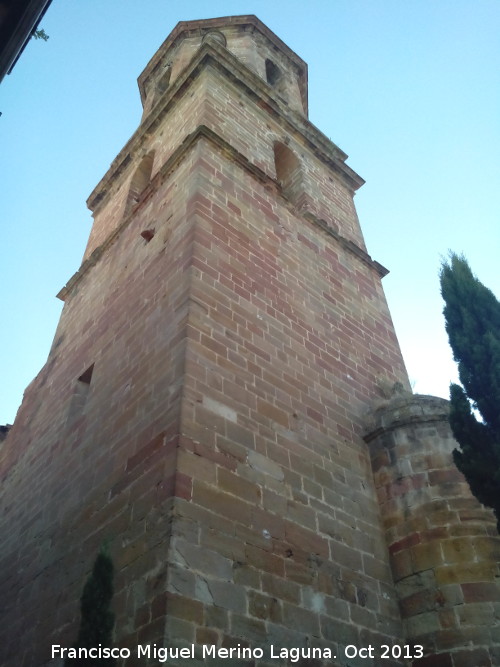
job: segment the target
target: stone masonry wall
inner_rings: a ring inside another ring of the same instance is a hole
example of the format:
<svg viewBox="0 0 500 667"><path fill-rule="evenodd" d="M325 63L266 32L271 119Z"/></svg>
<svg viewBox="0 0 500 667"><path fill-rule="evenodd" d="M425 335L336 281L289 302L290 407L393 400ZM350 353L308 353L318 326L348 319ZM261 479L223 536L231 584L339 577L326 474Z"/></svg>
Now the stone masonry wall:
<svg viewBox="0 0 500 667"><path fill-rule="evenodd" d="M234 83L224 80L222 85L220 73L214 68L208 68L204 74L207 78L207 95L204 119L204 123L215 131L250 161L270 176L276 178L276 170L273 146L275 141L285 141L300 161L303 180L303 189L307 199L307 205L302 208L311 212L335 230L364 250L365 246L354 205L352 188L345 183L307 146L301 131L301 125L287 125L282 118L252 103L247 91L239 89ZM296 117L288 112L292 123Z"/></svg>
<svg viewBox="0 0 500 667"><path fill-rule="evenodd" d="M329 646L340 657L345 645L396 643L403 637L369 465L368 451L361 437L363 416L376 394L380 374L405 381L404 369L394 341L387 331L388 317L377 272L355 256L345 252L322 228L297 216L288 202L208 141L200 143L191 296L178 470L185 492L176 498L169 563L167 602L167 643L267 646L271 643L287 646Z"/></svg>
<svg viewBox="0 0 500 667"><path fill-rule="evenodd" d="M196 129L203 121L203 107L206 94L205 82L199 78L188 89L182 89L175 97L175 102L169 106L166 120L154 134L145 134L137 144L133 137L130 141L130 152L125 149L124 167L119 170L107 184L105 200L95 205L94 222L83 259L88 259L94 251L106 241L112 233L118 229L124 218L125 206L132 179L143 155L153 152L154 158L151 179L154 178L186 137ZM147 216L147 224L155 223L158 213L161 221L163 216L175 213L169 198L155 202L158 210ZM158 200L158 192L154 197Z"/></svg>
<svg viewBox="0 0 500 667"><path fill-rule="evenodd" d="M280 640L333 646L399 638L399 620L370 477L367 449L360 437L360 412L369 404L379 373L405 379L375 270L355 255L342 251L325 229L297 217L270 181L263 183L201 135L174 169L171 165L104 253L71 287L48 363L31 386L3 451L4 497L25 496L31 503L10 503L5 522L4 598L10 621L3 644L5 665L23 664L41 664L52 642L69 645L75 635L80 591L100 544L107 538L117 567L116 640L122 646L165 640L165 622L169 639L219 642ZM74 402L79 380L94 365L87 394ZM216 193L220 181L226 184L224 203ZM155 230L149 242L140 235L145 228Z"/></svg>
<svg viewBox="0 0 500 667"><path fill-rule="evenodd" d="M158 186L157 197L143 203L132 221L68 295L49 360L28 389L14 425L1 450L2 536L1 584L0 663L5 667L36 666L48 663L50 643L71 646L76 636L79 614L78 601L88 572L103 541L108 541L117 572L114 601L117 618L117 640L126 646L128 636L147 642L150 623L145 628L142 617L151 610L156 621L166 567L171 515L171 498L175 492L179 415L184 371L190 271L193 239L189 213L196 180L189 152L180 166ZM86 395L80 394L80 376L94 363L93 371ZM155 234L149 244L139 233L154 220Z"/></svg>
<svg viewBox="0 0 500 667"><path fill-rule="evenodd" d="M367 256L352 197L363 181L344 162L346 156L232 52L210 39L198 49L187 43L172 84L146 111L143 121L88 200L96 217L82 267L59 294L66 302L48 362L27 390L17 420L0 450L3 500L0 596L6 609L0 623L1 663L7 667L49 665L49 644L71 645L78 625L78 598L99 547L106 540L116 567L116 645L197 646L197 661L201 644L330 648L338 659L303 665L400 666L405 660L345 659L344 647L419 642L443 664L428 658L417 664L465 667L468 659L491 667L498 656L497 544L487 515L475 505L449 463L450 438L443 417L435 418L435 403L415 399L397 413L384 411L365 442L366 416L386 383L409 384L381 285L382 267ZM259 69L278 44L263 27L258 32L231 29L235 53L251 54ZM308 88L298 59L289 52L275 59L303 92ZM131 658L118 667L155 667L159 661ZM292 187L282 186L287 167L293 164Z"/></svg>
<svg viewBox="0 0 500 667"><path fill-rule="evenodd" d="M89 201L94 213L95 221L85 253L85 259L105 241L109 234L119 225L133 175L142 155L154 152L153 176L179 146L184 138L204 124L226 140L252 163L272 178L276 176L273 149L274 141L286 141L301 159L305 158L308 164L304 166L304 188L308 196L308 209L328 225L364 250L364 242L357 218L352 196L353 187L359 187L363 181L341 162L342 169L355 180L346 183L330 165L346 156L301 115L291 111L286 103L270 98L270 88L253 73L251 81L245 83L241 77L245 69L237 58L221 47L205 44L146 119L115 160ZM255 86L260 86L264 100L256 101ZM316 156L310 145L314 140L318 143ZM221 51L224 56L221 63L218 59Z"/></svg>

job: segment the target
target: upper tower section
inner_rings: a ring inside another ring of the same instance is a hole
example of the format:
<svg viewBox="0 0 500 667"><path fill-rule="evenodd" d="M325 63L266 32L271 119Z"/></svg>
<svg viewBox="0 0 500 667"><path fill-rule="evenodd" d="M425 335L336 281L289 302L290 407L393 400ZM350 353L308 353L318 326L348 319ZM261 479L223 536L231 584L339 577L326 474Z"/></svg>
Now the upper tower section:
<svg viewBox="0 0 500 667"><path fill-rule="evenodd" d="M233 154L234 161L243 165L303 216L311 215L333 234L338 234L365 253L364 243L354 207L353 194L364 182L346 163L347 156L308 120L307 64L257 18L250 15L184 22L179 23L161 46L138 79L144 113L138 128L117 156L86 202L93 213L94 223L83 261L94 260L139 211L150 206L160 183L201 133L210 134L211 140ZM155 227L157 213L151 212L151 228Z"/></svg>
<svg viewBox="0 0 500 667"><path fill-rule="evenodd" d="M138 80L145 118L166 91L176 80L202 44L208 43L225 48L274 89L276 95L292 109L308 117L307 64L254 15L244 15L211 19L179 22L148 64Z"/></svg>

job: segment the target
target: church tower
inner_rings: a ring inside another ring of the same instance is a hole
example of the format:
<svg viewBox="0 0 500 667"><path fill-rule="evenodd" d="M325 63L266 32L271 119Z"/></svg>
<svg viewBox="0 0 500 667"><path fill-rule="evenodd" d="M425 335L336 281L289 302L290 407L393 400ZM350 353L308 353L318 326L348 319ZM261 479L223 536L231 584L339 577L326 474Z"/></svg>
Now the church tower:
<svg viewBox="0 0 500 667"><path fill-rule="evenodd" d="M395 577L387 546L400 541L399 531L419 532L400 511L382 495L389 476L396 484L403 474L385 453L398 450L387 441L394 429L378 414L367 435L367 415L378 402L381 411L393 410L380 387L397 387L399 400L410 395L407 376L381 285L385 269L367 254L352 198L364 181L346 164L347 156L308 121L307 65L253 15L179 23L138 78L144 112L141 123L87 201L95 219L81 267L58 294L65 304L47 363L27 390L15 423L1 450L6 504L1 589L8 620L1 625L5 667L62 664L50 645L71 646L77 633L81 589L102 543L107 544L115 566L115 644L132 653L116 663L127 667L161 664L153 652L137 655L137 645L192 649L194 658L169 658L168 665L200 665L225 658L224 650L253 651L252 656L234 653L227 665L279 665L269 650L303 649L303 665L359 665L353 650L373 646L363 665L466 665L458 662L423 662L399 605L404 592L399 580L418 575L409 550L407 571ZM380 662L383 645L403 647ZM496 541L484 527L483 552ZM491 564L487 576L493 588L495 573Z"/></svg>

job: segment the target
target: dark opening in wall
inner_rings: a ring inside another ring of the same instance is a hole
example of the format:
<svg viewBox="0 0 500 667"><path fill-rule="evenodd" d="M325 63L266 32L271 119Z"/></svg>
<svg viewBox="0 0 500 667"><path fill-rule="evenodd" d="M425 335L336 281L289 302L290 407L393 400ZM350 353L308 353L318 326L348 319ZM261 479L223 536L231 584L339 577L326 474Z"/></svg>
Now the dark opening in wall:
<svg viewBox="0 0 500 667"><path fill-rule="evenodd" d="M7 436L12 426L13 425L7 424L5 425L1 425L0 428L0 442L2 442Z"/></svg>
<svg viewBox="0 0 500 667"><path fill-rule="evenodd" d="M85 407L90 390L90 386L94 368L94 364L93 364L83 372L78 378L74 385L73 394L70 404L68 418L68 425L73 426L79 418L83 416L85 412Z"/></svg>
<svg viewBox="0 0 500 667"><path fill-rule="evenodd" d="M155 91L156 95L155 96L155 100L166 91L168 87L170 82L171 70L171 66L167 65L164 71L160 76L156 85Z"/></svg>
<svg viewBox="0 0 500 667"><path fill-rule="evenodd" d="M84 384L89 385L90 385L91 380L94 368L94 364L92 364L78 379L78 381Z"/></svg>
<svg viewBox="0 0 500 667"><path fill-rule="evenodd" d="M279 81L281 77L281 73L279 68L269 59L266 59L265 64L267 81L270 85L275 86Z"/></svg>
<svg viewBox="0 0 500 667"><path fill-rule="evenodd" d="M283 193L288 199L294 203L298 203L300 197L304 192L304 187L303 176L300 162L294 152L284 144L280 142L275 142L274 147L274 156L277 181L281 187Z"/></svg>
<svg viewBox="0 0 500 667"><path fill-rule="evenodd" d="M155 235L155 229L153 228L149 228L151 229L146 229L142 231L141 230L140 236L147 242L145 243L149 243Z"/></svg>
<svg viewBox="0 0 500 667"><path fill-rule="evenodd" d="M125 208L125 216L129 213L135 204L139 202L141 194L150 182L154 159L154 152L152 152L143 157L135 172L131 181L130 187Z"/></svg>

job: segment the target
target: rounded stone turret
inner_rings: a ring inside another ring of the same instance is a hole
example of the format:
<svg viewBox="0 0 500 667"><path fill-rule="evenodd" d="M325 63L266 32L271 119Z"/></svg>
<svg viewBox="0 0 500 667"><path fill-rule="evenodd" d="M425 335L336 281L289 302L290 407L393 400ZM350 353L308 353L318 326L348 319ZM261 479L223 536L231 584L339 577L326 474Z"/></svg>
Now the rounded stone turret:
<svg viewBox="0 0 500 667"><path fill-rule="evenodd" d="M454 465L452 453L457 444L452 435L448 420L449 405L447 400L430 396L399 394L373 412L365 440L369 443L373 472L381 509L393 575L397 590L408 643L422 644L425 658L414 661L414 665L438 665L442 667L491 666L500 664L500 542L493 513L485 508L473 497L463 476Z"/></svg>

